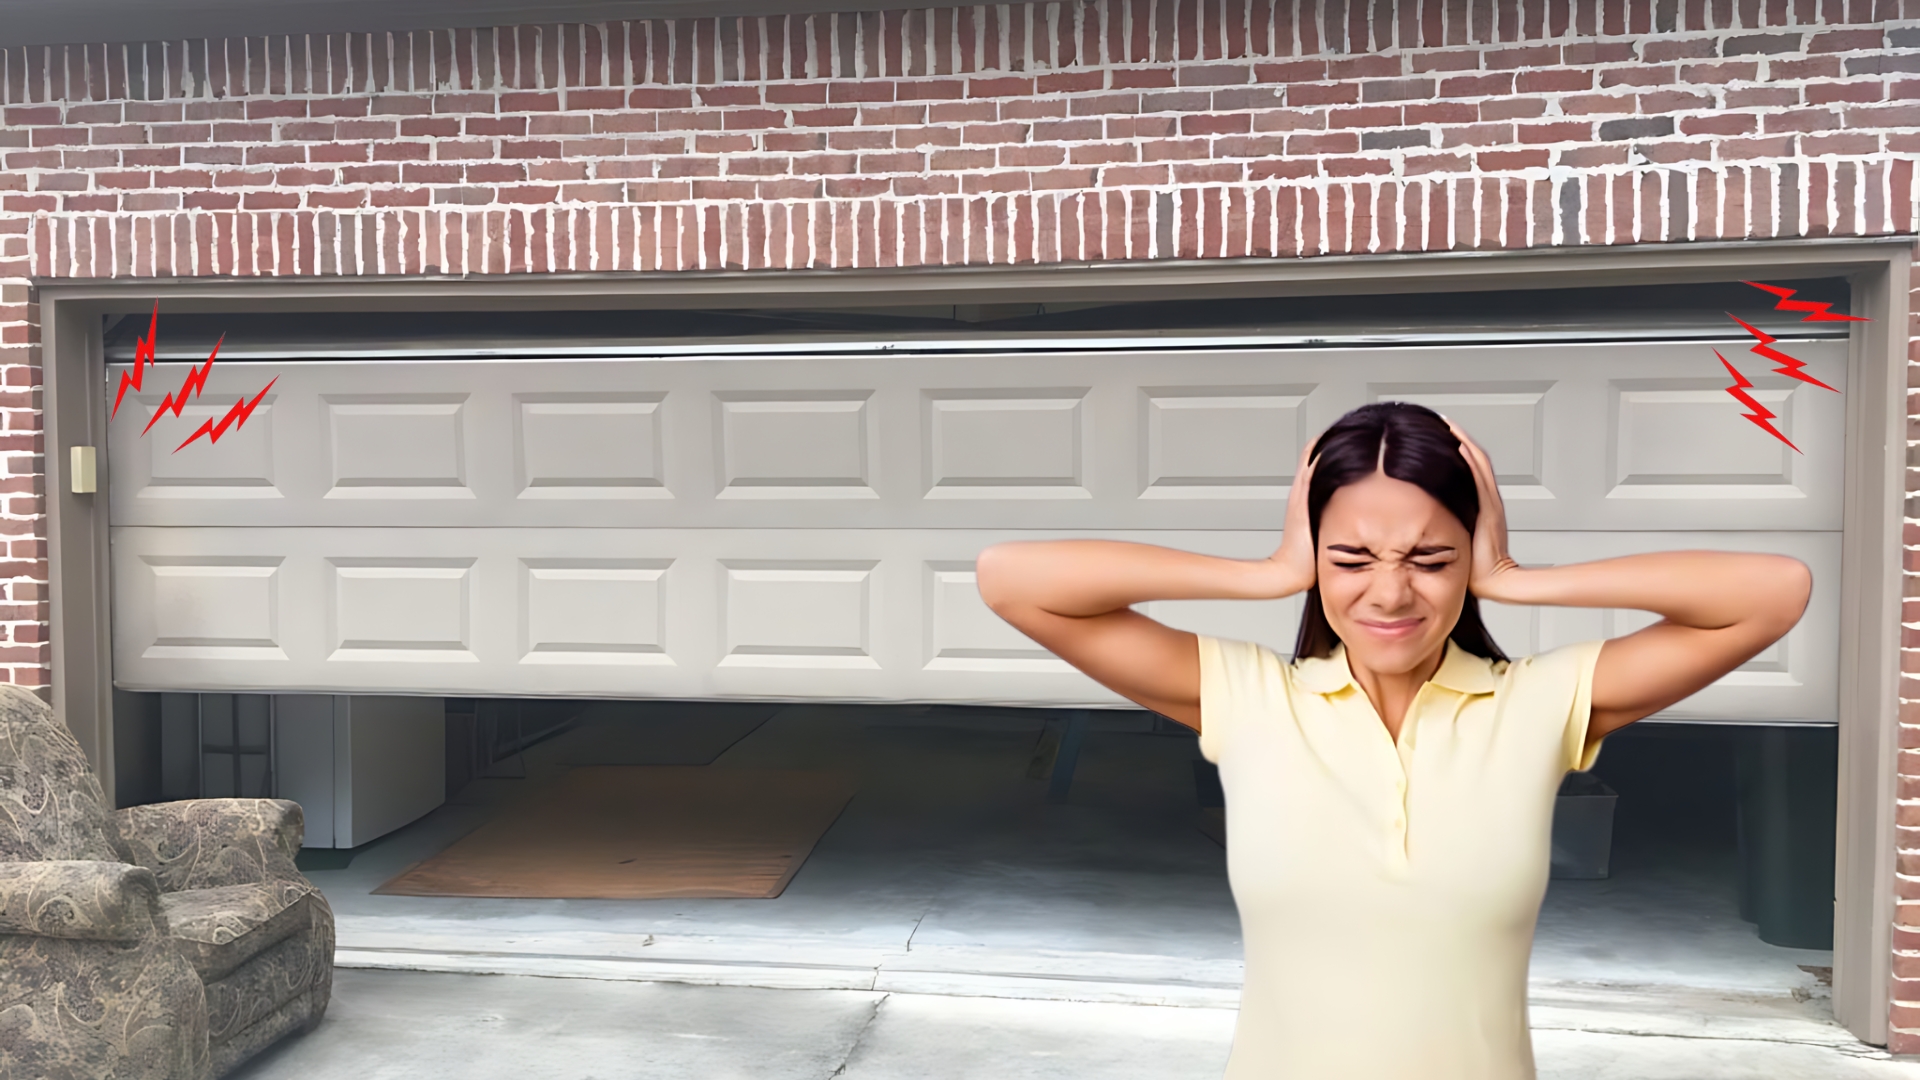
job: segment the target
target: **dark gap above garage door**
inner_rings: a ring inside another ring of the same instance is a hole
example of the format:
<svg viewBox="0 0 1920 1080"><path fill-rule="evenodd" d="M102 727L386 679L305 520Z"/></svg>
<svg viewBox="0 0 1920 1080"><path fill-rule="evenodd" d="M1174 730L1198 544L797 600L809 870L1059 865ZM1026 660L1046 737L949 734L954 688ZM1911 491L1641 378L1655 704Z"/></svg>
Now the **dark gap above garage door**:
<svg viewBox="0 0 1920 1080"><path fill-rule="evenodd" d="M1079 347L1099 337L1280 337L1301 345L1443 338L1451 342L1538 337L1558 340L1699 337L1737 333L1729 313L1782 337L1845 337L1849 323L1802 321L1800 314L1774 311L1774 297L1737 281L1710 284L1371 296L1193 299L1154 302L937 305L926 304L605 311L358 313L281 313L161 314L158 359L198 362L223 334L222 358L298 357L304 359L479 353L498 356L579 354L655 344L813 342L951 349L957 339L984 344L1018 342L1039 349L1050 336L1070 337ZM1844 279L1770 281L1845 314L1850 292ZM129 361L149 319L145 314L119 318L105 334L109 361Z"/></svg>

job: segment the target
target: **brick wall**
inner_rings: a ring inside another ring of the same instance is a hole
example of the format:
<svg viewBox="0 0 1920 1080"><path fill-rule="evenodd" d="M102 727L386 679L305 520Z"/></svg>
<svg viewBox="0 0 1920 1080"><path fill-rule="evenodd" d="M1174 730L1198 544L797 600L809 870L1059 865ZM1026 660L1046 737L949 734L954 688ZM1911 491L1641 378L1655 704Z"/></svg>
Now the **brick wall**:
<svg viewBox="0 0 1920 1080"><path fill-rule="evenodd" d="M1920 138L1920 0L1097 0L874 13L35 48L0 52L0 496L4 496L0 674L43 689L48 680L34 277L507 273L930 265L1368 253L1913 233ZM1920 754L1910 754L1900 808L1903 842L1894 1049L1920 1052ZM1920 744L1920 629L1910 656L1903 746ZM1920 546L1910 556L1908 619L1920 623Z"/></svg>

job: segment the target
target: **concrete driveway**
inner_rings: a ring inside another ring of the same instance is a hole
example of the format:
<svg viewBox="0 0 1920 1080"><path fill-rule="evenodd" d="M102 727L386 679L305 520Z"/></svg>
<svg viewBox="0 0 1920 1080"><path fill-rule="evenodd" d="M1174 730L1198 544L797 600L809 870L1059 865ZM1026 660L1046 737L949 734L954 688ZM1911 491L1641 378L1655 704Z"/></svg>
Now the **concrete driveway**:
<svg viewBox="0 0 1920 1080"><path fill-rule="evenodd" d="M623 1080L961 1080L1216 1080L1224 1069L1234 1016L1233 1010L832 990L783 990L656 983L339 969L333 1005L318 1031L283 1043L232 1075L232 1080ZM1920 1080L1920 1064L1892 1061L1871 1048L1827 1039L1809 1043L1794 1025L1781 1025L1777 1037L1752 1024L1730 1028L1730 1037L1670 1036L1540 1028L1535 1037L1542 1080Z"/></svg>

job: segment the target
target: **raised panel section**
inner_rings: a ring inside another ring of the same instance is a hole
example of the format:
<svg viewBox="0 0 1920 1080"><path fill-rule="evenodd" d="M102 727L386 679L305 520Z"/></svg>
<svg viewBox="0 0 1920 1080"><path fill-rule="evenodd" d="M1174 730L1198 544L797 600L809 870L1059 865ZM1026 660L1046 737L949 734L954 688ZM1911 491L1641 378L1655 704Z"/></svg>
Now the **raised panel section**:
<svg viewBox="0 0 1920 1080"><path fill-rule="evenodd" d="M279 640L279 558L268 556L147 556L141 558L147 572L146 599L151 616L151 641L139 654L145 659L185 659L249 661L286 659Z"/></svg>
<svg viewBox="0 0 1920 1080"><path fill-rule="evenodd" d="M666 648L664 582L670 560L522 559L522 664L610 664L673 665Z"/></svg>
<svg viewBox="0 0 1920 1080"><path fill-rule="evenodd" d="M1764 551L1788 555L1808 564L1815 586L1804 616L1782 640L1703 691L1658 714L1665 719L1732 721L1792 721L1835 722L1838 706L1838 666L1840 539L1839 532L1569 533L1514 533L1511 546L1514 557L1524 566L1558 565L1661 550L1703 550ZM1517 656L1587 640L1618 637L1652 624L1656 616L1641 611L1541 607L1504 609L1531 615L1535 636L1532 642L1521 641L1489 618L1489 628L1507 653Z"/></svg>
<svg viewBox="0 0 1920 1080"><path fill-rule="evenodd" d="M476 661L471 649L471 559L429 559L331 558L331 660L425 662Z"/></svg>
<svg viewBox="0 0 1920 1080"><path fill-rule="evenodd" d="M474 499L468 486L464 429L465 394L423 395L378 396L346 395L323 397L331 486L325 497L331 499Z"/></svg>
<svg viewBox="0 0 1920 1080"><path fill-rule="evenodd" d="M280 499L283 495L276 485L273 428L275 393L263 398L242 427L229 426L216 443L203 436L189 445L184 442L205 422L219 423L231 406L224 394L209 393L182 408L177 420L170 410L148 433L138 436L138 451L146 460L146 482L138 487L138 499ZM129 397L127 404L136 404L141 426L159 412L164 395Z"/></svg>
<svg viewBox="0 0 1920 1080"><path fill-rule="evenodd" d="M1466 430L1492 460L1503 497L1510 499L1553 499L1547 478L1546 461L1546 400L1552 382L1482 382L1377 384L1371 388L1374 401L1402 401L1423 405L1436 411Z"/></svg>
<svg viewBox="0 0 1920 1080"><path fill-rule="evenodd" d="M671 498L663 472L662 393L625 395L520 395L516 396L515 443L518 494L524 499L626 499Z"/></svg>
<svg viewBox="0 0 1920 1080"><path fill-rule="evenodd" d="M974 563L957 561L937 561L926 563L925 617L926 669L945 671L1051 673L1068 673L1073 669L996 615L979 597Z"/></svg>
<svg viewBox="0 0 1920 1080"><path fill-rule="evenodd" d="M115 606L113 657L116 685L139 690L250 691L296 688L317 692L698 698L727 697L1115 706L1121 701L994 618L978 600L972 564L983 547L1005 540L1067 533L1032 530L742 529L325 529L116 527L112 539ZM1661 715L1672 720L1832 723L1838 706L1839 532L1531 532L1512 533L1513 554L1525 566L1556 565L1647 551L1690 549L1764 550L1797 557L1813 568L1814 590L1806 614L1780 647ZM1496 640L1513 657L1628 632L1648 617L1593 609L1486 606L1485 618ZM1148 614L1184 629L1291 650L1301 597L1277 601L1179 601L1143 605ZM1102 535L1234 558L1260 558L1279 540L1274 531L1114 531Z"/></svg>
<svg viewBox="0 0 1920 1080"><path fill-rule="evenodd" d="M717 417L716 459L720 467L718 497L725 499L878 499L872 484L873 417L867 391L787 392L724 391L716 393Z"/></svg>
<svg viewBox="0 0 1920 1080"><path fill-rule="evenodd" d="M1517 530L1838 529L1846 396L1799 384L1784 410L1803 459L1743 420L1708 341L1351 347L1070 345L1027 352L776 356L759 353L539 360L221 361L196 409L220 407L280 379L248 426L171 453L193 426L172 416L141 436L155 403L133 396L109 426L111 520L117 525L278 527L907 529L1256 530L1275 526L1300 446L1347 409L1381 396L1419 399L1462 421L1493 453ZM1830 384L1844 387L1846 342L1801 340L1787 344ZM1686 390L1700 422L1643 392ZM1786 385L1735 350L1771 401ZM1614 397L1629 390L1625 439ZM1701 460L1725 442L1731 464Z"/></svg>
<svg viewBox="0 0 1920 1080"><path fill-rule="evenodd" d="M1141 606L1145 614L1178 629L1220 638L1249 641L1264 645L1284 657L1292 656L1304 597L1297 595L1280 600L1252 601L1206 600L1157 601Z"/></svg>
<svg viewBox="0 0 1920 1080"><path fill-rule="evenodd" d="M1748 411L1725 392L1725 380L1618 380L1612 385L1608 499L1708 500L1799 499L1808 497L1796 476L1799 454L1745 418ZM1775 378L1776 385L1756 385L1748 393L1775 416L1770 422L1789 439L1805 439L1795 431L1797 407L1805 394L1827 392Z"/></svg>
<svg viewBox="0 0 1920 1080"><path fill-rule="evenodd" d="M867 561L800 561L724 560L723 667L848 668L878 668L871 646L873 629L872 578L876 563Z"/></svg>
<svg viewBox="0 0 1920 1080"><path fill-rule="evenodd" d="M926 394L926 486L928 499L1091 499L1085 478L1085 388L1051 390L937 391Z"/></svg>
<svg viewBox="0 0 1920 1080"><path fill-rule="evenodd" d="M1206 499L1284 499L1293 479L1303 441L1301 407L1311 387L1172 387L1141 390L1144 432L1141 489L1143 498Z"/></svg>

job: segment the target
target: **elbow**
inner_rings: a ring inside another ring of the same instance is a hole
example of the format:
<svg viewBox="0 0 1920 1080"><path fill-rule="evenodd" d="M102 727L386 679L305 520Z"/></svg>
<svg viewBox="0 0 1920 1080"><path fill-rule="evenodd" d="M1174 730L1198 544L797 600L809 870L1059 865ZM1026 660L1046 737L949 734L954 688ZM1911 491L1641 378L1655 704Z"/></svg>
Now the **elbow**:
<svg viewBox="0 0 1920 1080"><path fill-rule="evenodd" d="M1769 620L1774 630L1773 639L1783 636L1799 622L1809 602L1813 585L1812 570L1800 560L1785 556L1778 556L1778 570L1775 576L1774 600L1769 605Z"/></svg>
<svg viewBox="0 0 1920 1080"><path fill-rule="evenodd" d="M1010 557L1009 545L1003 543L987 547L976 558L976 586L983 602L996 613L1004 617L1010 600L1007 582Z"/></svg>

